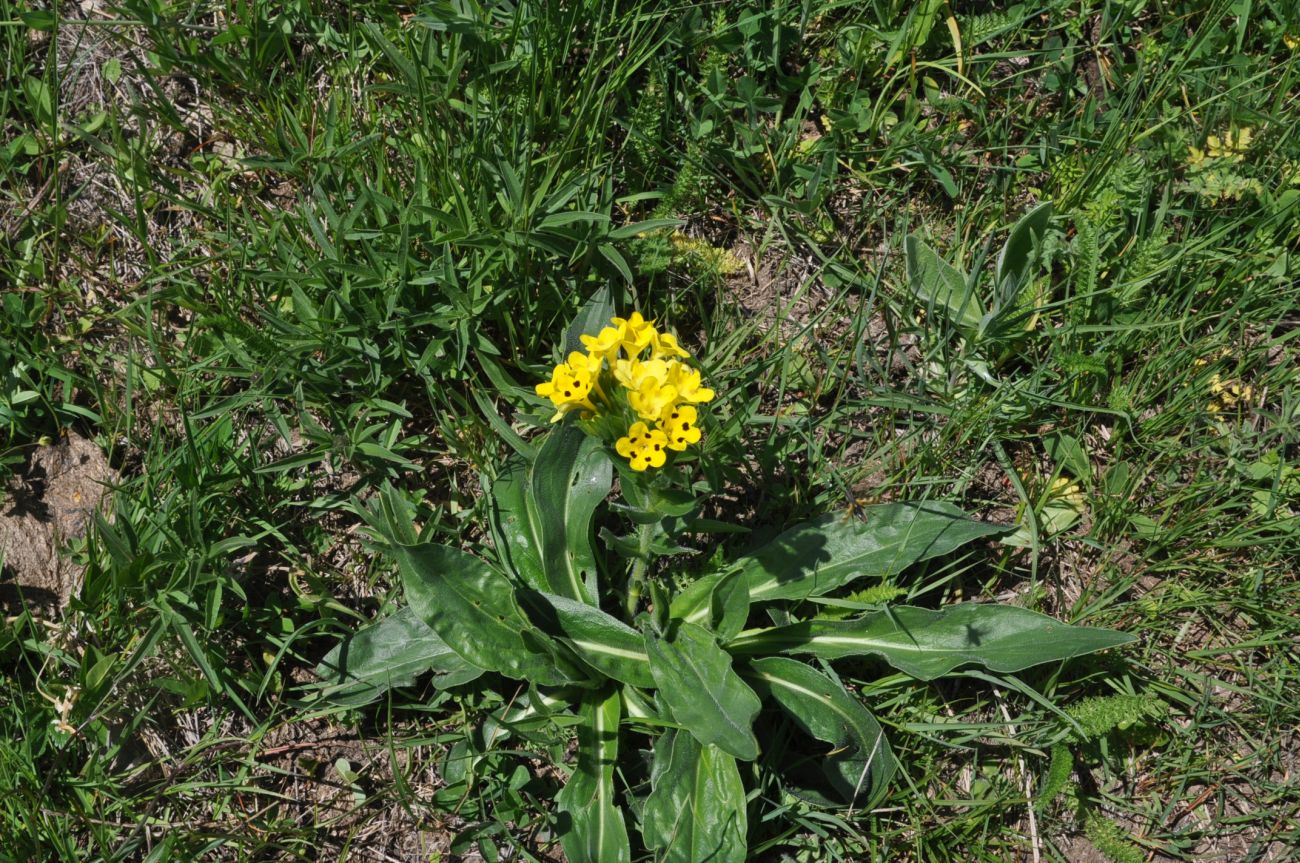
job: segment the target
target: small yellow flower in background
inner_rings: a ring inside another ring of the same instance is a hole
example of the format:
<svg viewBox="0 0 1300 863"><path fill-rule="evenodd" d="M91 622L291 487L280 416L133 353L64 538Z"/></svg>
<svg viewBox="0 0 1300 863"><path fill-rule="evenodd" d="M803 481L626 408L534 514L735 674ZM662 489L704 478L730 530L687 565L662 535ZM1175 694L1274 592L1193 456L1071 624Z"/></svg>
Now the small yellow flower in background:
<svg viewBox="0 0 1300 863"><path fill-rule="evenodd" d="M632 469L639 472L651 467L662 467L666 460L667 435L657 429L652 430L643 422L636 422L629 428L627 436L618 439L615 446L618 454L628 459Z"/></svg>
<svg viewBox="0 0 1300 863"><path fill-rule="evenodd" d="M535 385L537 394L549 398L556 409L552 422L577 409L590 432L614 437L624 422L630 422L626 434L615 441L615 449L638 472L665 465L668 449L679 453L701 440L698 405L714 400L715 391L703 385L701 372L686 362L692 358L673 334L660 331L637 311L626 318L615 317L595 335L585 334L579 337L587 352L574 352L552 370L551 380Z"/></svg>
<svg viewBox="0 0 1300 863"><path fill-rule="evenodd" d="M1287 48L1294 50L1300 47L1300 36L1294 35L1287 35L1282 38Z"/></svg>
<svg viewBox="0 0 1300 863"><path fill-rule="evenodd" d="M1190 167L1199 168L1209 159L1237 162L1242 161L1253 140L1253 128L1233 126L1221 134L1212 134L1207 136L1204 149L1193 146L1189 147L1187 163Z"/></svg>
<svg viewBox="0 0 1300 863"><path fill-rule="evenodd" d="M1254 397L1253 387L1236 381L1225 380L1218 372L1210 378L1209 387L1212 397L1207 409L1212 415L1237 408L1242 403L1248 401Z"/></svg>

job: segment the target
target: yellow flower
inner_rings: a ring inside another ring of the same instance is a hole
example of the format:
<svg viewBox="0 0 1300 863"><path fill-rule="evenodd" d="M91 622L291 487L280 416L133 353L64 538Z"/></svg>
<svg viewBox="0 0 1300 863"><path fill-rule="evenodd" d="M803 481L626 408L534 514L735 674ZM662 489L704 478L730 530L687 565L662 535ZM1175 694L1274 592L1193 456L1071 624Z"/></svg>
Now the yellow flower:
<svg viewBox="0 0 1300 863"><path fill-rule="evenodd" d="M651 344L657 334L652 321L645 320L639 312L633 312L629 319L625 319L617 317L612 318L612 323L617 327L623 330L623 346L630 357L636 358L641 351Z"/></svg>
<svg viewBox="0 0 1300 863"><path fill-rule="evenodd" d="M674 335L667 333L656 333L652 343L652 357L657 358L689 358L690 354L680 346Z"/></svg>
<svg viewBox="0 0 1300 863"><path fill-rule="evenodd" d="M638 390L629 392L628 399L631 406L643 420L658 421L674 404L677 400L678 394L676 389L671 386L661 386L652 379L646 379Z"/></svg>
<svg viewBox="0 0 1300 863"><path fill-rule="evenodd" d="M558 410L550 422L560 421L567 412L577 409L593 412L597 410L591 402L589 396L600 368L600 358L594 358L595 364L593 369L593 357L576 351L569 354L568 362L556 365L550 381L537 384L535 388L536 394L549 398Z"/></svg>
<svg viewBox="0 0 1300 863"><path fill-rule="evenodd" d="M697 409L689 405L681 405L674 408L663 423L663 430L667 438L669 448L678 451L684 451L689 444L697 443L701 437L701 432L695 424L698 419Z"/></svg>
<svg viewBox="0 0 1300 863"><path fill-rule="evenodd" d="M639 391L647 381L653 381L657 386L666 383L668 378L668 363L663 359L641 360L634 358L617 360L614 366L613 371L615 379L630 391Z"/></svg>
<svg viewBox="0 0 1300 863"><path fill-rule="evenodd" d="M1223 379L1219 373L1214 373L1209 382L1209 388L1213 398L1208 408L1212 413L1235 408L1242 402L1249 402L1254 396L1253 387L1239 382Z"/></svg>
<svg viewBox="0 0 1300 863"><path fill-rule="evenodd" d="M622 345L625 337L626 329L625 324L615 327L604 327L597 336L581 335L580 339L583 344L593 356L597 356L610 361L611 365L614 363L619 349Z"/></svg>
<svg viewBox="0 0 1300 863"><path fill-rule="evenodd" d="M651 467L662 467L666 460L667 436L658 429L651 430L643 421L632 424L627 436L619 438L615 445L616 450L622 457L627 458L632 469L639 472Z"/></svg>
<svg viewBox="0 0 1300 863"><path fill-rule="evenodd" d="M681 402L700 403L711 401L715 395L714 390L701 386L701 375L700 371L678 362L670 362L666 382L676 390L676 396Z"/></svg>

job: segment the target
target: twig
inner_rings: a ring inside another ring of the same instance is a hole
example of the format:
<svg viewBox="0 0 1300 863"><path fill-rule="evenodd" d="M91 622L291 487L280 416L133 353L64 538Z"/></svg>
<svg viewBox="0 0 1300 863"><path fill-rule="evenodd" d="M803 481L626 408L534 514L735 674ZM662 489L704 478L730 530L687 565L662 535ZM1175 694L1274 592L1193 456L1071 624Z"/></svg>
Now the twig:
<svg viewBox="0 0 1300 863"><path fill-rule="evenodd" d="M1041 844L1033 798L1033 782L1024 762L1023 756L1018 750L1015 756L1017 766L1021 774L1023 791L1026 797L1027 815L1032 859L1033 863L1041 863L1041 855L1040 848ZM1004 719L1009 737L1015 739L1017 732L1015 727L1011 722L1011 718L1002 693L995 687L993 691L998 704L999 711Z"/></svg>

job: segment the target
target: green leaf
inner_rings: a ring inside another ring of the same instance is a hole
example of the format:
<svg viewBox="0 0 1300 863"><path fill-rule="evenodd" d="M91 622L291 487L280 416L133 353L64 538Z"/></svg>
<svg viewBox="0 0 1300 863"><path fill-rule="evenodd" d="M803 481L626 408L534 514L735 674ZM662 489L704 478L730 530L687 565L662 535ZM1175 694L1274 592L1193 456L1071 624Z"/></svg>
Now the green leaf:
<svg viewBox="0 0 1300 863"><path fill-rule="evenodd" d="M709 574L693 581L672 600L669 613L670 617L705 626L713 630L721 641L726 642L737 634L743 628L748 616L750 602L749 591L746 575L742 570L734 568L723 572Z"/></svg>
<svg viewBox="0 0 1300 863"><path fill-rule="evenodd" d="M575 769L556 799L558 810L568 816L569 822L559 838L569 863L624 863L632 858L623 812L614 804L614 771L617 759L621 699L617 689L605 694L591 693L581 706L582 720L577 729L578 751Z"/></svg>
<svg viewBox="0 0 1300 863"><path fill-rule="evenodd" d="M586 675L559 656L543 634L531 626L513 600L513 586L504 575L477 558L460 550L432 543L393 546L410 606L451 648L474 666L543 685L557 685Z"/></svg>
<svg viewBox="0 0 1300 863"><path fill-rule="evenodd" d="M1134 636L1109 630L1072 626L1026 609L995 604L963 603L937 610L900 606L847 621L809 621L743 634L731 643L730 649L737 654L758 655L773 652L811 654L827 660L850 656L877 655L898 670L922 680L933 680L964 664L978 664L998 672L1014 672L1040 664L1062 660L1133 642Z"/></svg>
<svg viewBox="0 0 1300 863"><path fill-rule="evenodd" d="M724 751L744 760L756 759L760 748L752 730L752 721L762 707L758 698L733 670L731 656L720 648L707 630L689 623L673 620L663 638L645 631L645 644L653 677L674 719L702 743L716 745Z"/></svg>
<svg viewBox="0 0 1300 863"><path fill-rule="evenodd" d="M710 624L712 609L712 591L728 572L715 572L696 579L689 584L671 600L669 617L698 624Z"/></svg>
<svg viewBox="0 0 1300 863"><path fill-rule="evenodd" d="M983 312L969 287L966 276L942 259L931 247L914 235L908 235L905 241L905 258L911 293L929 309L943 313L953 325L963 330L972 331L978 327Z"/></svg>
<svg viewBox="0 0 1300 863"><path fill-rule="evenodd" d="M1020 291L1031 282L1031 267L1034 263L1034 251L1039 246L1053 214L1053 203L1044 202L1023 215L1012 228L1007 240L999 254L996 265L995 280L997 286L998 308L1005 309L1012 305Z"/></svg>
<svg viewBox="0 0 1300 863"><path fill-rule="evenodd" d="M585 661L598 671L620 682L644 688L653 688L655 684L641 633L596 607L563 597L535 591L521 590L518 594L520 604L535 624L549 635L563 640Z"/></svg>
<svg viewBox="0 0 1300 863"><path fill-rule="evenodd" d="M494 546L502 566L516 575L520 581L538 590L545 590L549 588L541 558L542 540L539 532L541 520L534 507L530 478L530 463L518 457L510 459L491 484L493 503L489 524Z"/></svg>
<svg viewBox="0 0 1300 863"><path fill-rule="evenodd" d="M695 863L700 860L715 863L743 863L747 858L747 832L746 797L735 759L714 746L700 744L691 734L671 729L655 743L651 782L652 790L645 802L642 814L642 832L646 847L656 852L654 858L657 863Z"/></svg>
<svg viewBox="0 0 1300 863"><path fill-rule="evenodd" d="M585 350L580 339L581 335L597 335L602 328L609 325L616 312L612 302L610 287L603 286L594 292L579 310L566 330L564 349L565 357L571 352Z"/></svg>
<svg viewBox="0 0 1300 863"><path fill-rule="evenodd" d="M553 429L540 450L532 469L533 508L539 517L536 531L541 537L541 560L551 592L594 605L596 571L595 555L592 545L592 520L596 509L608 494L612 483L613 469L602 443L571 424ZM587 585L589 579L592 587L589 592Z"/></svg>
<svg viewBox="0 0 1300 863"><path fill-rule="evenodd" d="M1004 526L973 520L955 506L940 502L883 504L866 508L863 520L830 513L786 531L765 546L737 561L747 580L751 602L821 596L865 575L882 579L897 573L914 563L945 554L977 538L1008 530ZM696 620L696 613L693 609L685 619Z"/></svg>
<svg viewBox="0 0 1300 863"><path fill-rule="evenodd" d="M838 799L829 797L814 787L799 786L797 776L788 777L799 796L822 805L841 805L869 809L879 805L898 766L886 737L872 714L838 682L799 661L772 657L753 661L745 676L753 681L760 696L776 701L806 733L831 745L831 752L816 761L816 769L836 793Z"/></svg>
<svg viewBox="0 0 1300 863"><path fill-rule="evenodd" d="M494 542L502 562L528 586L591 604L597 565L591 539L593 514L609 492L614 472L601 443L570 424L552 428L531 467L520 459L512 459L492 484L493 512L490 524Z"/></svg>
<svg viewBox="0 0 1300 863"><path fill-rule="evenodd" d="M725 643L737 635L746 625L750 604L749 588L744 572L739 570L733 570L723 576L712 591L710 601L712 626L719 640Z"/></svg>
<svg viewBox="0 0 1300 863"><path fill-rule="evenodd" d="M331 649L316 667L315 673L326 685L323 695L334 703L358 706L376 699L390 688L412 685L420 675L432 671L434 686L445 688L471 681L482 675L483 670L471 664L454 651L409 606L382 620L364 627Z"/></svg>

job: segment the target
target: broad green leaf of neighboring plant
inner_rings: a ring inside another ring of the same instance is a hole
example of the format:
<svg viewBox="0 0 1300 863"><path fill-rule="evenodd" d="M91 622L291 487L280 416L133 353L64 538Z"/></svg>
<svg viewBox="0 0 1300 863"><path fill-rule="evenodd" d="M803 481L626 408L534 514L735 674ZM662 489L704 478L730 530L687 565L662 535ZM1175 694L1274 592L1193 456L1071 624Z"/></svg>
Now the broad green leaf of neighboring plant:
<svg viewBox="0 0 1300 863"><path fill-rule="evenodd" d="M391 688L411 685L424 673L433 672L433 684L440 689L472 681L483 674L483 669L473 665L456 653L409 606L382 620L364 627L334 647L317 666L316 674L327 685L322 694L333 703L357 706L369 703Z"/></svg>
<svg viewBox="0 0 1300 863"><path fill-rule="evenodd" d="M602 328L611 325L611 320L616 314L609 286L602 286L594 292L578 311L566 330L564 349L566 358L569 352L586 350L579 337L584 334L596 336Z"/></svg>
<svg viewBox="0 0 1300 863"><path fill-rule="evenodd" d="M715 745L738 758L751 761L758 757L759 746L752 730L753 721L761 707L759 699L732 669L732 657L719 647L712 634L700 626L673 620L662 638L650 631L644 632L646 651L650 658L651 673L674 719L702 743Z"/></svg>
<svg viewBox="0 0 1300 863"><path fill-rule="evenodd" d="M501 561L531 587L591 604L597 568L591 540L593 513L611 489L613 469L599 441L568 424L552 429L531 466L515 458L493 483L494 512L490 524Z"/></svg>
<svg viewBox="0 0 1300 863"><path fill-rule="evenodd" d="M801 662L777 657L754 660L745 675L763 697L776 701L807 734L831 745L831 752L815 761L815 767L836 795L832 798L818 788L799 783L797 776L788 777L799 796L821 805L871 809L885 797L897 765L886 737L872 714L838 682Z"/></svg>
<svg viewBox="0 0 1300 863"><path fill-rule="evenodd" d="M1005 526L974 520L952 504L937 502L882 504L866 508L861 520L831 513L787 530L765 546L738 560L736 565L744 572L751 602L819 597L861 577L886 578L917 562L945 554L973 540L1007 530ZM684 619L695 620L693 609Z"/></svg>
<svg viewBox="0 0 1300 863"><path fill-rule="evenodd" d="M993 604L963 603L936 610L900 606L847 621L807 621L741 635L729 645L735 654L762 655L776 652L814 655L827 660L851 656L877 655L896 669L921 680L933 680L965 664L981 665L998 672L1014 672L1045 663L1058 661L1133 642L1134 636L1109 630L1068 625L1027 609Z"/></svg>
<svg viewBox="0 0 1300 863"><path fill-rule="evenodd" d="M702 744L686 731L670 730L655 742L651 784L652 790L645 802L642 814L642 834L647 848L653 851L656 863L743 863L747 858L747 829L746 796L735 759L715 746Z"/></svg>
<svg viewBox="0 0 1300 863"><path fill-rule="evenodd" d="M1033 270L1038 263L1034 258L1034 250L1040 246L1053 214L1053 203L1044 202L1023 215L1012 228L996 262L995 279L999 311L1011 307L1019 293L1031 282Z"/></svg>
<svg viewBox="0 0 1300 863"><path fill-rule="evenodd" d="M914 235L909 235L905 241L905 256L910 289L915 298L928 309L944 314L953 325L966 332L973 332L978 326L984 312L968 285L966 276L945 261L926 243Z"/></svg>
<svg viewBox="0 0 1300 863"><path fill-rule="evenodd" d="M578 748L574 771L556 799L557 809L569 819L559 838L569 863L624 863L632 858L623 812L615 804L614 772L617 761L621 698L616 689L606 693L591 693L581 706L581 723L577 726Z"/></svg>
<svg viewBox="0 0 1300 863"><path fill-rule="evenodd" d="M601 673L620 682L644 688L652 688L656 685L652 674L642 635L634 629L596 607L555 595L534 591L521 590L518 594L519 603L534 623L546 633L567 643L579 657Z"/></svg>
<svg viewBox="0 0 1300 863"><path fill-rule="evenodd" d="M562 658L543 633L533 627L514 602L513 584L502 574L477 558L457 549L432 543L392 546L398 560L408 601L418 617L431 627L449 647L475 666L543 685L557 685L587 676Z"/></svg>

